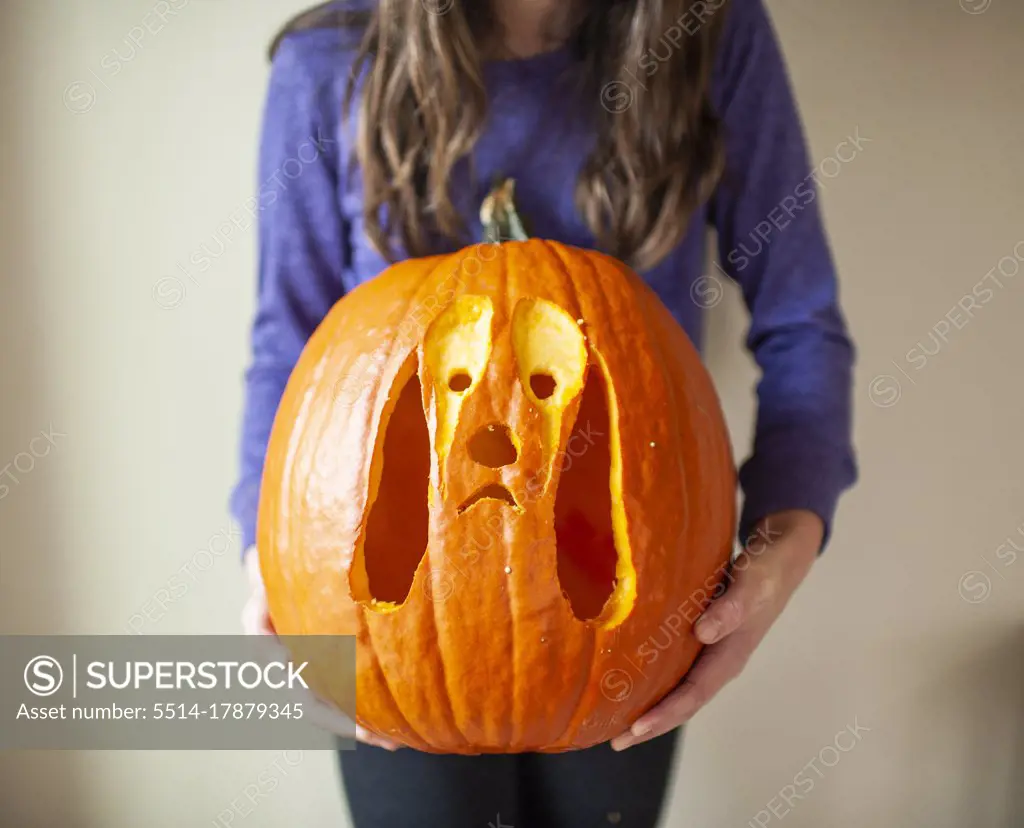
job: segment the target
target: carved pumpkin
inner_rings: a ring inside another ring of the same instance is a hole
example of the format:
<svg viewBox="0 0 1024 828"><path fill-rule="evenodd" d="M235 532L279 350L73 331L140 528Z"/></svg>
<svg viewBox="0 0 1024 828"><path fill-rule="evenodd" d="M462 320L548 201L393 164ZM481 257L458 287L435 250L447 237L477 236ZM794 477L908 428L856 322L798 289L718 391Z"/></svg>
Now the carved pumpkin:
<svg viewBox="0 0 1024 828"><path fill-rule="evenodd" d="M680 681L701 649L691 627L724 575L734 532L734 468L718 399L694 347L651 290L626 266L608 256L542 240L512 240L397 264L340 300L312 336L291 376L273 427L262 484L258 542L271 616L279 634L355 634L358 721L369 729L423 751L453 753L560 751L593 745L617 735ZM491 195L483 211L489 233L523 238L508 184Z"/></svg>

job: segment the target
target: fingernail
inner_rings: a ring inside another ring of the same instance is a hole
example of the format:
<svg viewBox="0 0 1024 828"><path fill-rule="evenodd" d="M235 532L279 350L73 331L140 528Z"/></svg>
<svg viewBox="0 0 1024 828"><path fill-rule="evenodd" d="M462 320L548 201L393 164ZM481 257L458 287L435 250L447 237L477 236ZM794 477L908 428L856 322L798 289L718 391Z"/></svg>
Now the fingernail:
<svg viewBox="0 0 1024 828"><path fill-rule="evenodd" d="M628 734L623 734L613 740L611 744L613 750L619 751L627 749L635 744L652 730L652 724L638 721L632 725Z"/></svg>
<svg viewBox="0 0 1024 828"><path fill-rule="evenodd" d="M720 629L720 623L712 619L700 619L696 626L696 634L699 640L707 644L713 643L719 637Z"/></svg>
<svg viewBox="0 0 1024 828"><path fill-rule="evenodd" d="M652 724L639 721L632 725L631 730L632 735L637 738L641 738L647 734L652 730Z"/></svg>

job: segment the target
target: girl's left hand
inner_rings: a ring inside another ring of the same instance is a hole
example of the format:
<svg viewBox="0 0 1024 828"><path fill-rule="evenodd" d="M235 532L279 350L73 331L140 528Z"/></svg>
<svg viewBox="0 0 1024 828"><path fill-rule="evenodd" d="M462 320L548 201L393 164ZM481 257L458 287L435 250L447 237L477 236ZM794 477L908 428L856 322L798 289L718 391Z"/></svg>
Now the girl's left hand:
<svg viewBox="0 0 1024 828"><path fill-rule="evenodd" d="M253 547L244 552L244 562L250 585L250 594L242 613L242 628L247 635L261 636L261 649L266 663L275 662L289 665L291 657L286 648L279 640L270 616L265 588L260 568L258 551ZM330 733L394 751L403 746L392 740L378 735L354 723L346 714L319 698L311 689L293 689L288 696L288 701L301 707L303 716Z"/></svg>
<svg viewBox="0 0 1024 828"><path fill-rule="evenodd" d="M744 551L735 561L730 572L730 587L714 601L695 623L695 634L706 646L697 661L681 683L658 704L639 718L631 727L610 742L613 749L622 750L661 735L685 723L741 671L817 558L823 538L824 527L820 518L806 510L792 510L774 514L763 520Z"/></svg>

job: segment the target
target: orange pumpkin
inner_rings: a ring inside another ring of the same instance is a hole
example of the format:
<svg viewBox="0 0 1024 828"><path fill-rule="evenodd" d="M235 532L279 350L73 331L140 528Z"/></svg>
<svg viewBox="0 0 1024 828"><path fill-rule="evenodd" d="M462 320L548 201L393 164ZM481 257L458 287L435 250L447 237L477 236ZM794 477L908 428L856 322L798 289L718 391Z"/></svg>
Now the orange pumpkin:
<svg viewBox="0 0 1024 828"><path fill-rule="evenodd" d="M681 680L700 650L691 625L721 582L733 543L735 475L717 394L691 342L649 288L628 267L603 254L542 240L513 240L396 264L337 303L308 342L292 374L275 419L262 482L257 542L272 620L279 634L355 634L357 719L364 727L420 750L447 753L562 751L604 742L626 728ZM484 209L489 234L522 236L508 184L492 193Z"/></svg>

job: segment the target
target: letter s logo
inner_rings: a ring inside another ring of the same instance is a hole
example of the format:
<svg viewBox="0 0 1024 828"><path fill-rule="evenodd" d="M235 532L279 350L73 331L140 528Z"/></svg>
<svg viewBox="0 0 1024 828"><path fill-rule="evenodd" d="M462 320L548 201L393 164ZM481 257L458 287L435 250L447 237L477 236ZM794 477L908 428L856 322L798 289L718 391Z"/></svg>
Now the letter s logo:
<svg viewBox="0 0 1024 828"><path fill-rule="evenodd" d="M46 655L40 655L29 661L24 672L24 678L26 686L34 695L42 697L49 696L58 691L63 681L63 671L56 659Z"/></svg>

